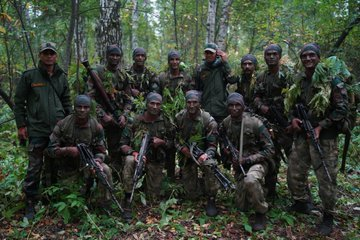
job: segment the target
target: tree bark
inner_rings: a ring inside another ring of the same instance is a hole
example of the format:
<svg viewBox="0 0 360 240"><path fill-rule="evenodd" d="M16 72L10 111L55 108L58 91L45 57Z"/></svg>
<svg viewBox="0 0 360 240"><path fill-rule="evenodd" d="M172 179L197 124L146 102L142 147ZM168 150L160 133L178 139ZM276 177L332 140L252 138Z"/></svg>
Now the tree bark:
<svg viewBox="0 0 360 240"><path fill-rule="evenodd" d="M63 64L63 68L66 73L68 72L68 69L71 62L72 42L74 34L75 29L76 19L78 15L79 4L79 0L71 0L71 14L69 28L68 33L66 39L66 44L64 60L62 66Z"/></svg>
<svg viewBox="0 0 360 240"><path fill-rule="evenodd" d="M122 34L121 30L120 7L120 2L116 0L100 0L100 18L97 25L96 30L96 41L97 39L96 51L99 57L101 65L106 62L105 51L106 47L112 44L116 44L122 51L122 45L121 40Z"/></svg>
<svg viewBox="0 0 360 240"><path fill-rule="evenodd" d="M137 34L139 22L138 2L137 0L132 0L133 5L132 16L132 29L131 36L132 34L131 41L131 49L136 49L134 48L138 47L138 38Z"/></svg>
<svg viewBox="0 0 360 240"><path fill-rule="evenodd" d="M178 40L177 25L177 17L176 12L177 0L173 0L173 10L174 26L174 36L176 45L176 49L178 49L179 45L178 44Z"/></svg>
<svg viewBox="0 0 360 240"><path fill-rule="evenodd" d="M232 0L224 0L223 3L220 21L219 26L219 34L217 44L218 42L218 46L221 50L226 51L227 49L227 41L229 25L230 8L232 3Z"/></svg>
<svg viewBox="0 0 360 240"><path fill-rule="evenodd" d="M207 34L206 41L207 43L214 42L215 42L215 30L216 16L217 0L209 0L208 10L207 25L206 23Z"/></svg>

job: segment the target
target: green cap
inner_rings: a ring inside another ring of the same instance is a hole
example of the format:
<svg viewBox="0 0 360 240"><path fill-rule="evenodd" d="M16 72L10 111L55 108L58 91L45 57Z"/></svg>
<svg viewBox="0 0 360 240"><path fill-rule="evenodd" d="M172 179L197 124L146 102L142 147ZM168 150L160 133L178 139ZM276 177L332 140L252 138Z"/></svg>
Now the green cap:
<svg viewBox="0 0 360 240"><path fill-rule="evenodd" d="M207 51L211 51L209 52L215 53L218 48L218 46L214 43L208 43L205 45L205 49L204 52Z"/></svg>
<svg viewBox="0 0 360 240"><path fill-rule="evenodd" d="M40 53L46 50L51 50L55 52L56 54L57 52L56 48L55 43L51 42L44 42L46 43L42 43L40 46L39 53Z"/></svg>

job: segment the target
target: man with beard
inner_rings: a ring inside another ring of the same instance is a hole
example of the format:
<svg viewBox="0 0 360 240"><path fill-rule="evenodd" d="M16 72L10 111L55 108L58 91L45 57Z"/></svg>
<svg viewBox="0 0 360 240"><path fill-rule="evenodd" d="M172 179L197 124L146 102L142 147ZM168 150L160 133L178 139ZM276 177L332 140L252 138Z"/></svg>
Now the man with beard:
<svg viewBox="0 0 360 240"><path fill-rule="evenodd" d="M146 112L136 116L133 124L127 126L122 133L120 144L122 153L126 154L123 171L123 179L125 195L124 204L124 218L128 220L132 218L131 213L130 199L133 186L133 177L138 159L138 152L141 147L141 141L145 133L150 134L151 140L150 147L146 153L145 159L145 170L146 174L145 179L145 187L147 196L151 202L156 202L160 197L161 184L163 179L163 175L162 173L166 160L166 152L173 147L173 142L174 128L170 121L161 112L162 98L160 94L151 92L146 96Z"/></svg>
<svg viewBox="0 0 360 240"><path fill-rule="evenodd" d="M204 59L196 73L195 80L195 89L201 92L201 104L204 110L210 113L211 116L219 123L227 116L226 105L227 92L226 88L228 83L232 84L236 83L237 79L232 73L230 66L227 60L227 54L219 49L217 45L213 43L206 43L204 51Z"/></svg>
<svg viewBox="0 0 360 240"><path fill-rule="evenodd" d="M159 92L160 90L159 84L156 80L156 74L151 70L147 67L146 68L145 63L147 59L147 54L144 48L138 47L133 50L132 59L133 57L133 64L128 70L127 68L127 73L133 78L134 82L134 95L137 96L140 94L146 97L146 95L150 92Z"/></svg>
<svg viewBox="0 0 360 240"><path fill-rule="evenodd" d="M93 183L93 174L90 170L85 168L85 171L79 174L79 169L84 168L84 163L81 161L79 151L76 145L79 144L86 144L92 153L99 168L104 172L109 183L112 185L112 179L111 170L104 162L106 151L103 127L98 123L96 119L90 116L90 109L91 101L89 97L85 95L78 95L74 102L74 113L59 121L56 125L50 137L50 142L47 151L48 155L56 159L55 166L57 174L57 180L64 184L73 184L76 179L85 182L80 190L85 189L88 194L89 191L92 186L87 183ZM103 207L108 207L111 201L111 197L109 192L104 185L103 186L99 180L100 203L98 204Z"/></svg>
<svg viewBox="0 0 360 240"><path fill-rule="evenodd" d="M268 204L265 199L267 191L264 184L266 175L273 173L275 164L272 158L275 151L270 134L260 119L253 114L248 112L244 112L245 108L245 104L242 96L238 93L231 93L227 99L227 104L230 115L224 119L219 128L220 135L225 135L234 146L240 146L238 150L242 156L238 156L234 160L228 147L221 143L220 146L227 157L231 159L235 173L235 178L238 185L236 191L235 199L236 207L243 211L255 210L255 221L251 224L254 231L264 230L266 227L266 213L268 210ZM246 176L241 172L241 166L246 170Z"/></svg>
<svg viewBox="0 0 360 240"><path fill-rule="evenodd" d="M218 213L215 203L215 198L219 187L218 182L211 169L211 165L216 165L215 155L217 146L218 126L215 120L211 115L200 108L200 101L201 97L198 91L194 90L191 90L186 93L186 109L183 110L176 115L176 124L177 128L176 143L176 147L180 155L180 165L182 169L182 180L185 192L185 198L192 199L198 199L202 194L203 190L200 184L200 180L198 177L198 169L199 167L204 174L204 188L207 199L207 204L205 209L208 216L216 216ZM196 159L194 159L199 163L197 164L192 157L189 145L195 143L204 153Z"/></svg>
<svg viewBox="0 0 360 240"><path fill-rule="evenodd" d="M41 171L44 165L43 185L47 186L51 184L52 172L51 159L44 157L44 151L48 144L50 135L56 123L71 113L71 106L70 91L67 80L66 73L57 65L57 50L54 43L48 42L40 45L38 67L24 72L16 88L14 100L15 104L14 111L16 123L18 130L18 136L21 143L29 139L28 151L29 161L26 176L23 184L23 188L26 198L25 217L29 220L33 219L35 212L34 205L38 199L38 195L41 175Z"/></svg>

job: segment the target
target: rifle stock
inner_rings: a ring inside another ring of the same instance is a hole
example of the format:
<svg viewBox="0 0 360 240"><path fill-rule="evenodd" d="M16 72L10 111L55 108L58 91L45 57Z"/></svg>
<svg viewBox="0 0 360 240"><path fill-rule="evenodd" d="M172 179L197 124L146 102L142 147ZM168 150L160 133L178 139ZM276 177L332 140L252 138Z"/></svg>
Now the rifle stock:
<svg viewBox="0 0 360 240"><path fill-rule="evenodd" d="M307 135L308 134L310 136L311 140L312 143L318 153L319 153L321 161L327 176L330 181L331 183L332 181L332 179L330 175L327 167L324 160L324 156L322 148L321 148L319 140L317 139L315 135L315 131L308 118L305 108L302 104L296 104L296 107L297 113L301 121Z"/></svg>
<svg viewBox="0 0 360 240"><path fill-rule="evenodd" d="M109 183L105 174L99 167L96 162L93 154L89 149L87 145L86 145L82 143L76 145L79 151L81 160L84 162L85 166L95 170L95 173L97 177L100 181L107 189L110 193L112 199L122 213L124 212L124 211L117 199L114 193L114 190L110 183Z"/></svg>

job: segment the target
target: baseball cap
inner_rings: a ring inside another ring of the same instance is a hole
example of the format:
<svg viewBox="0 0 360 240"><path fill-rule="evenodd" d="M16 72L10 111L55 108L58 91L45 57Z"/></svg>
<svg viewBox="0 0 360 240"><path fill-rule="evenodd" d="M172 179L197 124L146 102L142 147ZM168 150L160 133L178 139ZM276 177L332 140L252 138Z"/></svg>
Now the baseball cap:
<svg viewBox="0 0 360 240"><path fill-rule="evenodd" d="M40 47L39 53L40 53L46 50L51 50L55 52L56 54L57 52L56 48L55 43L51 42L44 42L46 43L42 43Z"/></svg>
<svg viewBox="0 0 360 240"><path fill-rule="evenodd" d="M207 51L211 51L209 52L215 53L218 48L218 46L214 43L208 43L205 45L205 49L204 52Z"/></svg>

